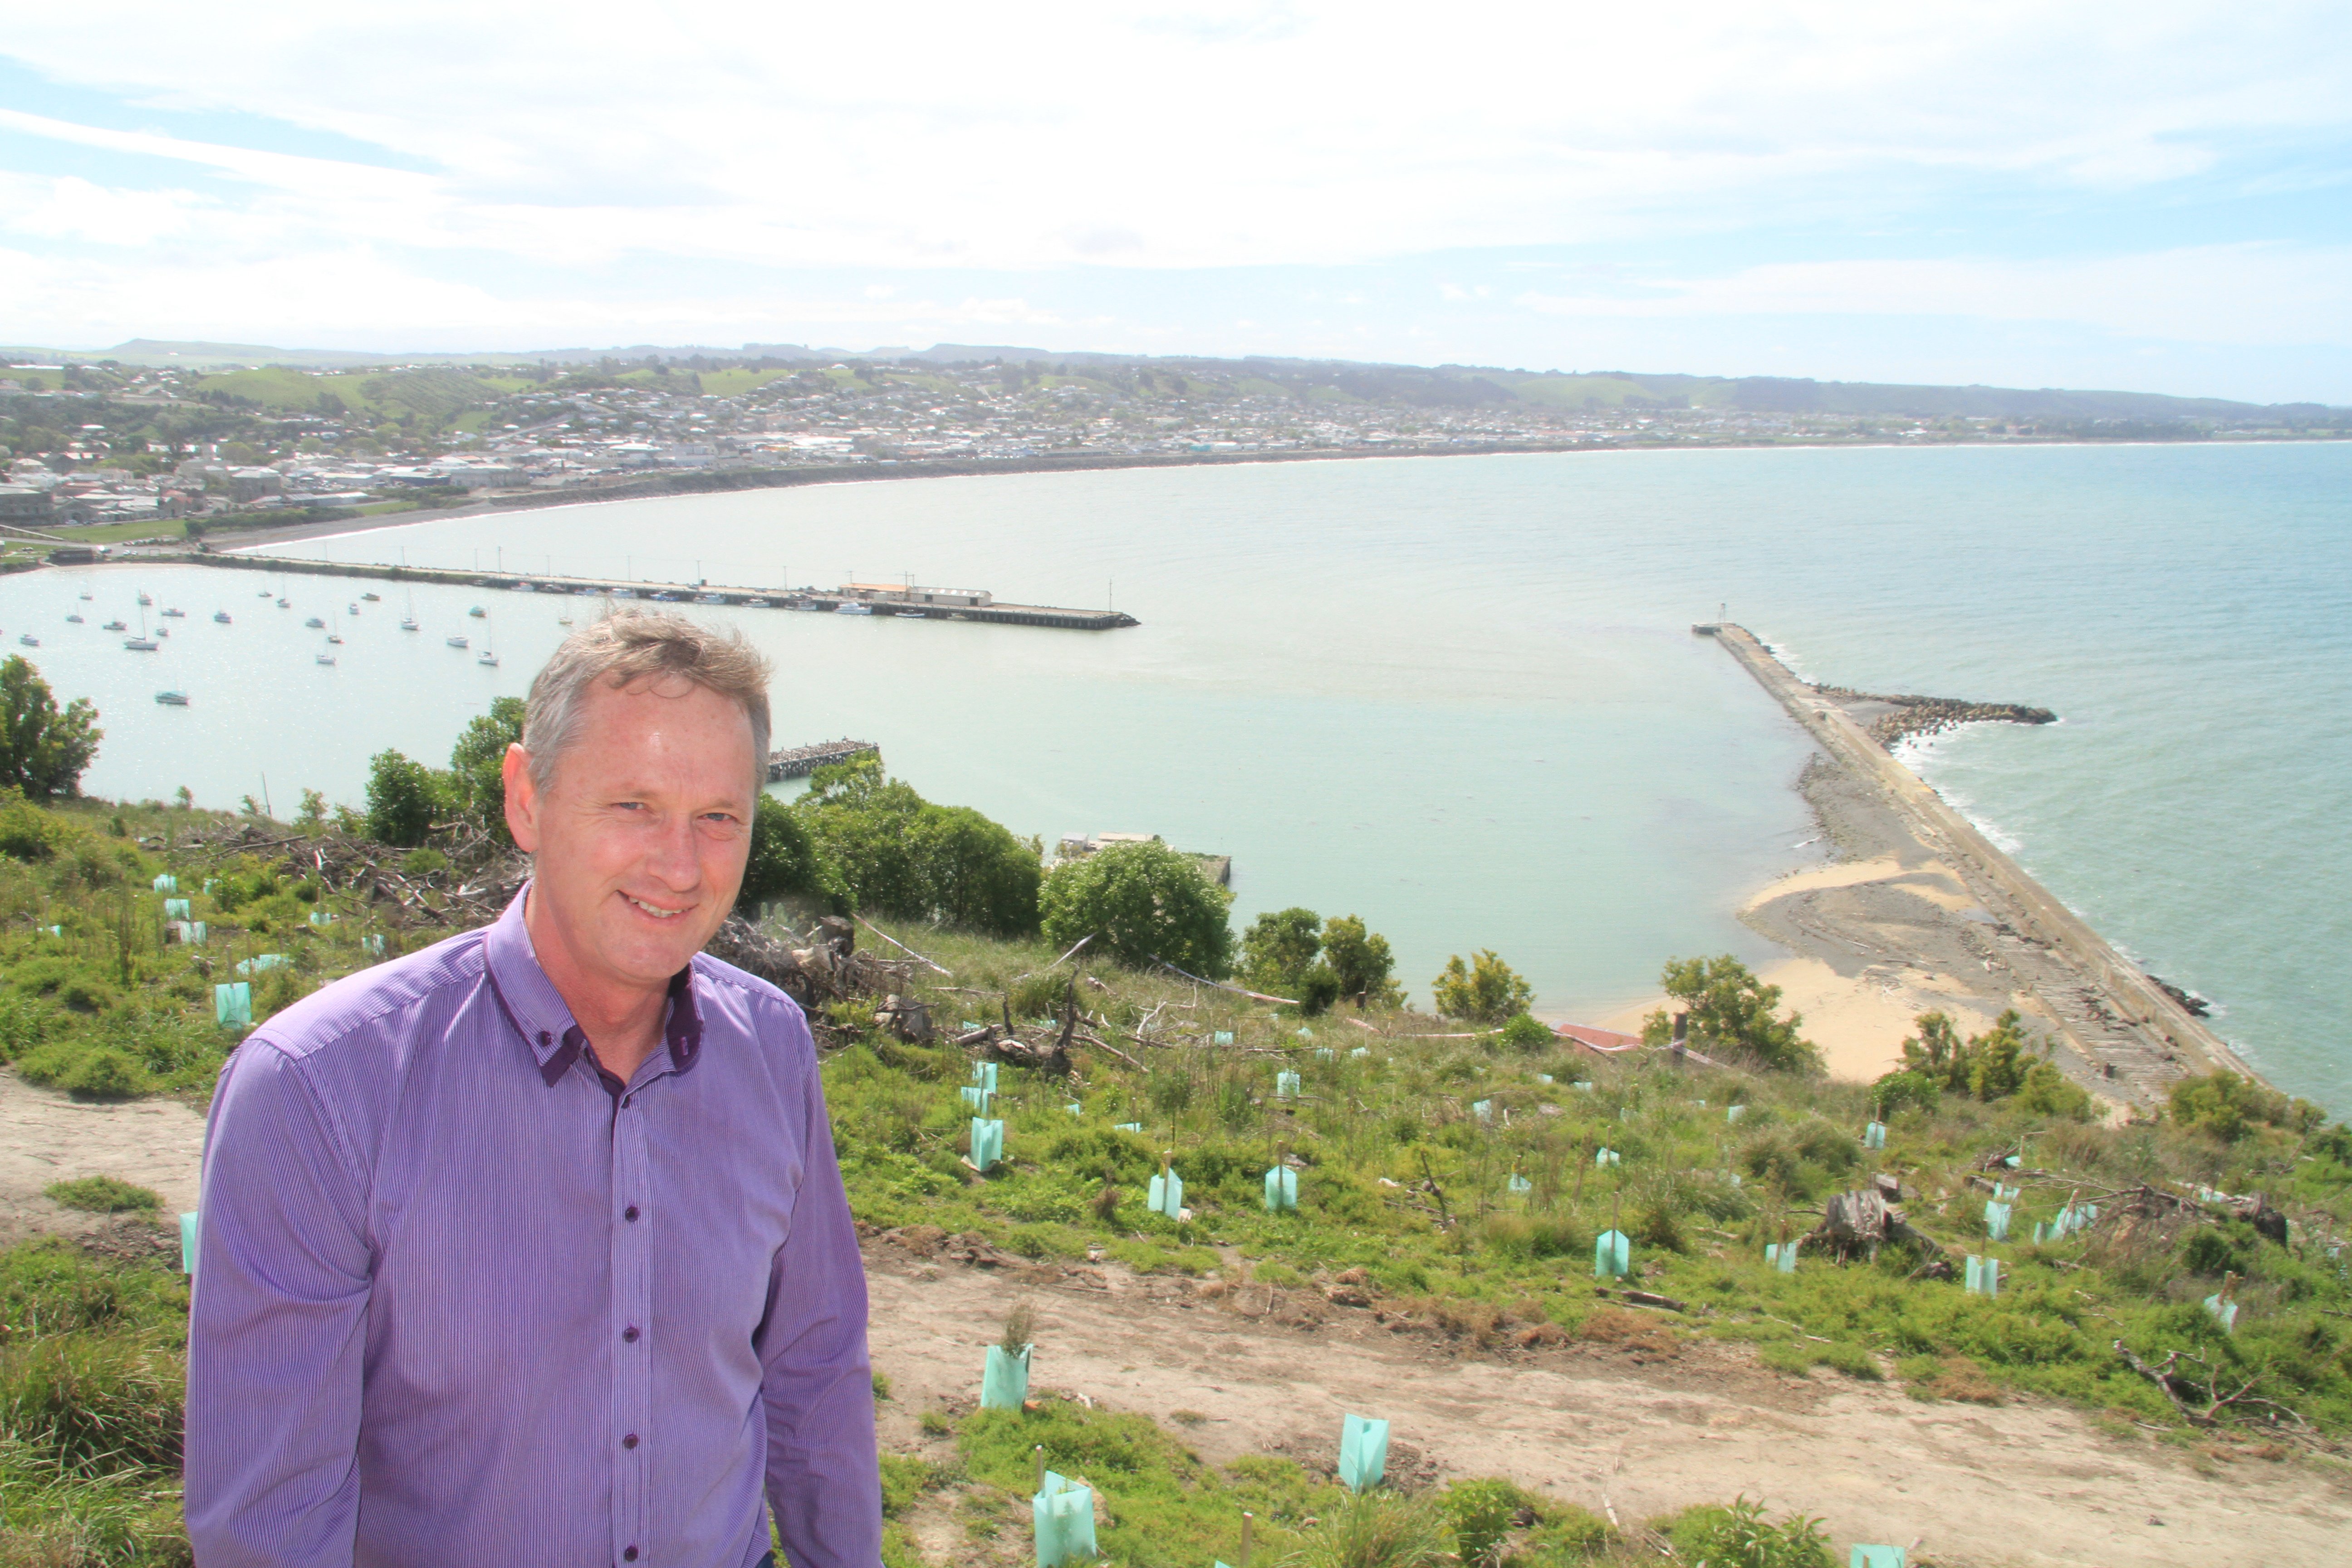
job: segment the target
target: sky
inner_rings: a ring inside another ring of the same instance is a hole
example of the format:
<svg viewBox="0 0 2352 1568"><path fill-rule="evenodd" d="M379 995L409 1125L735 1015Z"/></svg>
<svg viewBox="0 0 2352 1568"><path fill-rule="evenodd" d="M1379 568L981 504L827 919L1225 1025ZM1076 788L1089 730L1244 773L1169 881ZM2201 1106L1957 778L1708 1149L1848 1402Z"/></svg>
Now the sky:
<svg viewBox="0 0 2352 1568"><path fill-rule="evenodd" d="M140 337L402 352L776 342L860 348L953 342L1084 350L2120 389L2352 405L2352 32L2343 3L1208 3L834 5L244 1L233 7L0 0L0 342L89 350Z"/></svg>

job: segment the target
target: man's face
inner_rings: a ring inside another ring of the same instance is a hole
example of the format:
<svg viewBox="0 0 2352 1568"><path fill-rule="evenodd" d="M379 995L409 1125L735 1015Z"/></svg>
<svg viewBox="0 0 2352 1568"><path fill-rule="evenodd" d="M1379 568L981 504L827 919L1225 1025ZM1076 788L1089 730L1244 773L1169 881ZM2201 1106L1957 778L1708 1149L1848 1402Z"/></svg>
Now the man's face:
<svg viewBox="0 0 2352 1568"><path fill-rule="evenodd" d="M530 914L562 944L562 953L541 953L542 962L591 986L638 992L661 989L712 936L731 909L745 870L753 816L756 769L750 720L737 702L683 679L671 678L617 690L600 679L583 697L583 724L546 789L534 787L521 747L510 748L505 763L508 818L518 845L536 858Z"/></svg>

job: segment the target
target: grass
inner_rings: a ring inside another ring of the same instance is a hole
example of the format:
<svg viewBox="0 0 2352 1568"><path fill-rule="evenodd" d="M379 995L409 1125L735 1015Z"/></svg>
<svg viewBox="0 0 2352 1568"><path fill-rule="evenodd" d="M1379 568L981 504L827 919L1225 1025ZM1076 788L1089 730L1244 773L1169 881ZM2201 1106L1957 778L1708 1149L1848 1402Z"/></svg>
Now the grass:
<svg viewBox="0 0 2352 1568"><path fill-rule="evenodd" d="M2096 1126L1951 1096L1893 1115L1885 1150L1863 1147L1868 1087L1446 1039L1424 1015L1301 1018L1171 977L1081 965L1086 1026L1135 1062L1080 1042L1071 1079L1000 1068L1007 1160L982 1179L961 1163L966 1053L877 1034L864 1005L827 1011L823 1075L854 1211L872 1226L937 1225L1041 1260L1087 1257L1306 1302L1344 1287L1470 1351L1582 1341L1637 1357L1673 1356L1701 1338L1750 1345L1766 1367L1791 1375L1895 1378L1916 1398L1990 1403L2025 1393L2068 1400L2102 1418L2186 1431L2179 1414L2111 1349L2192 1356L2333 1442L2352 1428L2352 1290L2338 1242L2352 1207L2352 1133L2289 1118ZM26 1078L89 1097L207 1093L234 1034L214 1025L212 987L255 953L289 961L252 979L256 1020L372 960L361 940L382 934L389 952L443 933L325 892L287 858L193 856L187 836L215 817L153 805L33 806L0 796L0 1056ZM0 1561L97 1562L183 1552L171 1520L186 1286L159 1265L110 1261L50 1240L0 1252ZM917 1563L907 1518L948 1498L972 1541L1026 1542L1025 1490L1040 1443L1055 1469L1097 1482L1109 1507L1105 1552L1135 1568L1234 1558L1240 1511L1255 1514L1263 1560L1333 1547L1343 1496L1324 1479L1265 1455L1205 1466L1175 1426L1046 1399L1038 1411L919 1415L926 1435L954 1436L962 1473L895 1468L889 1563ZM1920 1273L1904 1248L1842 1263L1808 1246L1792 1275L1765 1266L1763 1245L1808 1232L1825 1196L1895 1176L1912 1224L1952 1250L2000 1257L2003 1289L1992 1300ZM950 970L906 981L940 1023L1041 1015L1068 981L1045 945L893 923L890 932ZM2017 1234L2068 1205L2136 1185L2268 1193L2296 1222L2284 1246L2245 1225L2104 1220L2088 1234L2047 1245L1983 1239L1981 1172L2018 1184ZM1514 1503L1502 1559L1529 1564L1655 1560L1547 1499ZM1591 1276L1594 1238L1612 1227L1632 1235L1635 1283L1690 1305L1681 1315L1628 1310ZM1803 1562L1801 1532L1731 1507L1675 1528L1748 1532L1738 1561ZM1185 1181L1186 1222L1146 1211L1144 1189L1165 1156ZM186 898L213 934L200 949L163 942L164 898ZM1299 1170L1297 1212L1265 1212L1262 1176L1281 1151ZM2227 1335L2199 1304L2233 1273L2241 1317ZM1498 1515L1465 1493L1448 1525L1486 1542ZM2221 1412L2274 1441L2267 1406ZM1298 1099L1275 1097L1280 1070L1301 1075ZM125 1201L115 1188L76 1184L95 1203Z"/></svg>
<svg viewBox="0 0 2352 1568"><path fill-rule="evenodd" d="M44 1190L47 1196L62 1206L91 1213L109 1215L133 1212L155 1212L162 1206L162 1195L152 1190L109 1175L100 1174L52 1184Z"/></svg>

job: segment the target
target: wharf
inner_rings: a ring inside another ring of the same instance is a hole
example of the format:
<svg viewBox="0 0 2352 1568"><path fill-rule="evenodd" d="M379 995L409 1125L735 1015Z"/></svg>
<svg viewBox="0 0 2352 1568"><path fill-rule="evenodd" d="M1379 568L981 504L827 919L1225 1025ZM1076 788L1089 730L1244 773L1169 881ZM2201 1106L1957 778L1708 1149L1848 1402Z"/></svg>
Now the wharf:
<svg viewBox="0 0 2352 1568"><path fill-rule="evenodd" d="M771 752L766 776L770 783L809 776L819 768L839 764L866 756L879 757L879 747L872 742L845 739Z"/></svg>
<svg viewBox="0 0 2352 1568"><path fill-rule="evenodd" d="M1995 918L2001 941L2016 945L2018 963L2008 965L2080 1064L2085 1086L2105 1099L2147 1106L2160 1105L2170 1085L2184 1076L2221 1068L2260 1079L2230 1047L1960 816L1936 791L1878 743L1831 690L1804 682L1747 629L1730 622L1695 625L1694 632L1715 638L1801 724L1838 768L1876 792L1926 847L1960 876L1973 897Z"/></svg>
<svg viewBox="0 0 2352 1568"><path fill-rule="evenodd" d="M1110 630L1140 625L1134 616L1117 611L999 603L990 594L856 584L835 590L749 587L551 576L311 560L262 554L204 552L171 552L117 558L271 573L430 584L555 595L601 596L669 604L690 603L818 613L849 613L861 618L960 621L1090 631Z"/></svg>

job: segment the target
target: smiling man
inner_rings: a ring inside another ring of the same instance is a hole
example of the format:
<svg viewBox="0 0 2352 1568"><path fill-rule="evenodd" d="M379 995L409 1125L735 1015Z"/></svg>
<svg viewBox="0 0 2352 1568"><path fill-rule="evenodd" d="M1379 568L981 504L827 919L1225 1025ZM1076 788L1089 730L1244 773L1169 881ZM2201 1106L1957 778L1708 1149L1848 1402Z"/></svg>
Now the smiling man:
<svg viewBox="0 0 2352 1568"><path fill-rule="evenodd" d="M215 1098L205 1160L187 1395L186 1513L199 1568L751 1568L770 1552L764 1497L793 1568L876 1568L880 1524L864 1281L804 1018L775 988L698 952L731 909L744 869L770 732L764 661L743 642L673 616L622 612L567 638L532 685L522 741L506 758L507 817L533 876L496 923L336 983L271 1018L236 1049Z"/></svg>

